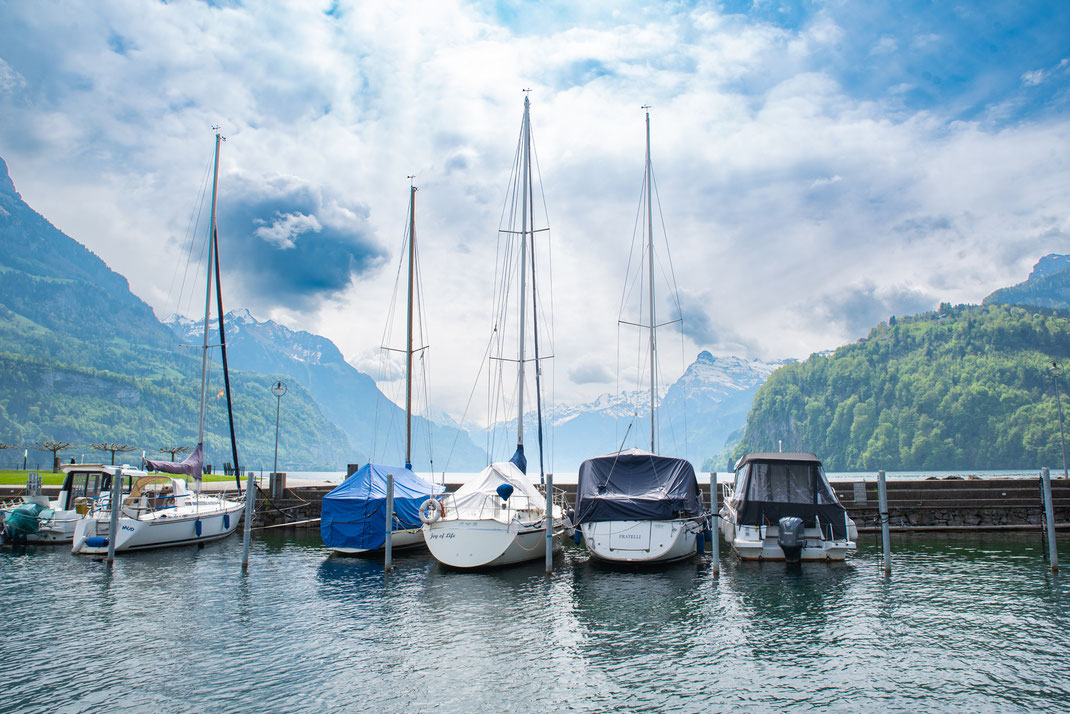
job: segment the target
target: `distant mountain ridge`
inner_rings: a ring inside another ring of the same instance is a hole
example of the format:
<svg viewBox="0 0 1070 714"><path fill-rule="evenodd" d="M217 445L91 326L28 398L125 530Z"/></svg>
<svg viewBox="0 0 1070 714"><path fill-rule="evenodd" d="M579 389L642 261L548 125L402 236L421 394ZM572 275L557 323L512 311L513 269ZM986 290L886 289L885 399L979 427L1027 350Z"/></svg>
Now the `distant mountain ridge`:
<svg viewBox="0 0 1070 714"><path fill-rule="evenodd" d="M1043 307L1061 309L1070 309L1070 255L1048 254L1037 262L1026 281L1013 286L997 290L984 299L983 304L1002 304Z"/></svg>

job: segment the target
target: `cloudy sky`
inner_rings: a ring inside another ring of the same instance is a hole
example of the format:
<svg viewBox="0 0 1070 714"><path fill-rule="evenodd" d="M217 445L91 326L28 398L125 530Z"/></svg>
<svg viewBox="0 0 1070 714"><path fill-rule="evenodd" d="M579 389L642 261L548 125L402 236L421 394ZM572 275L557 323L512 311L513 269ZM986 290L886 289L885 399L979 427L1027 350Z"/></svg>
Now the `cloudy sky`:
<svg viewBox="0 0 1070 714"><path fill-rule="evenodd" d="M669 380L701 350L767 359L798 358L854 340L886 316L928 310L941 301L978 302L996 288L1022 281L1040 255L1070 250L1070 2L991 1L727 0L720 2L331 1L225 2L122 0L0 2L0 151L24 200L119 271L159 315L195 311L177 295L188 262L189 232L211 157L214 124L223 132L219 219L227 306L325 335L356 365L374 372L406 221L409 174L419 187L417 212L435 405L459 416L471 390L490 333L497 234L527 87L531 91L532 121L551 232L555 398L574 403L616 389L618 316L643 173L643 104L652 105L653 162L684 322L680 359L663 367Z"/></svg>

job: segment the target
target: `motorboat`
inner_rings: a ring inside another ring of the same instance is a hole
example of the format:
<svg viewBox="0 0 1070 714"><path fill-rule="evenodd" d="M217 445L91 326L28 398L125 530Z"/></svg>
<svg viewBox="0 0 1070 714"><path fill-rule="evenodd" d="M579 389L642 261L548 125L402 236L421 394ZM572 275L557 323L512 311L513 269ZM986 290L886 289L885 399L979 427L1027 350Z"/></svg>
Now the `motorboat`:
<svg viewBox="0 0 1070 714"><path fill-rule="evenodd" d="M546 557L545 496L512 461L493 463L454 492L437 499L429 499L421 510L425 540L432 555L441 563L457 568L492 567L517 563ZM565 530L563 503L559 500L553 504L553 547L556 553L562 549L562 536Z"/></svg>
<svg viewBox="0 0 1070 714"><path fill-rule="evenodd" d="M137 476L128 494L124 496L119 507L116 536L115 552L130 551L212 541L233 533L239 523L244 504L217 496L192 492L188 488L185 479L164 475L135 472ZM111 498L106 496L96 501L87 514L75 524L71 551L77 554L107 554L109 549L108 539L112 515Z"/></svg>
<svg viewBox="0 0 1070 714"><path fill-rule="evenodd" d="M393 474L393 514L391 532L391 547L395 550L424 545L423 525L419 516L420 506L431 497L444 491L443 487L429 482L406 467L366 464L323 497L321 513L320 530L323 543L333 551L345 555L367 555L382 551L386 538L386 505L388 476Z"/></svg>
<svg viewBox="0 0 1070 714"><path fill-rule="evenodd" d="M734 484L723 484L723 504L720 514L720 528L725 539L742 560L841 561L856 547L857 528L834 492L816 455L808 452L793 453L753 453L745 455L736 463Z"/></svg>
<svg viewBox="0 0 1070 714"><path fill-rule="evenodd" d="M31 544L64 544L72 541L76 523L88 512L91 506L102 494L106 498L110 496L112 479L124 468L99 464L63 464L60 469L65 474L59 495L53 500L42 494L22 496L19 503L3 508L3 528L0 534L0 541ZM129 493L132 477L128 471L124 474L123 493Z"/></svg>
<svg viewBox="0 0 1070 714"><path fill-rule="evenodd" d="M693 466L684 459L661 456L634 448L585 460L579 469L576 507L574 520L592 557L601 561L625 563L666 563L690 557L696 553L707 526L707 518Z"/></svg>

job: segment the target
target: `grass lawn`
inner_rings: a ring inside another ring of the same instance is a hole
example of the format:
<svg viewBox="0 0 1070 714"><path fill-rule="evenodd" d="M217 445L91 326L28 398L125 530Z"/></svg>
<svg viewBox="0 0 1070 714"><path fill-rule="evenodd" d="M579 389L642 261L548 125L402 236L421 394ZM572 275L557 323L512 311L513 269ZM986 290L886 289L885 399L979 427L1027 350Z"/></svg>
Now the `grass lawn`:
<svg viewBox="0 0 1070 714"><path fill-rule="evenodd" d="M7 486L25 486L30 471L20 470L0 470L0 485ZM43 485L53 485L57 486L61 485L64 477L63 472L55 473L45 470L39 470ZM228 476L217 474L210 474L205 476L204 480L208 482L225 481L233 481L233 476Z"/></svg>

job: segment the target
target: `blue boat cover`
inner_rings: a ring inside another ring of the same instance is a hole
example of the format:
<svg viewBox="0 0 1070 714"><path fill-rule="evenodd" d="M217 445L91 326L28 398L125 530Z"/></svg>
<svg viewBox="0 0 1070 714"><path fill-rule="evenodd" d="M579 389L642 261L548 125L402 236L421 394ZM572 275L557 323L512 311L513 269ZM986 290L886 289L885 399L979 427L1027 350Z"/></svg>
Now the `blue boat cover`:
<svg viewBox="0 0 1070 714"><path fill-rule="evenodd" d="M588 459L581 464L578 476L576 524L605 521L636 520L667 520L703 516L704 510L693 466L684 459L660 456L636 449L630 449L621 452Z"/></svg>
<svg viewBox="0 0 1070 714"><path fill-rule="evenodd" d="M442 486L431 483L404 467L366 464L323 497L321 515L321 537L326 546L334 548L375 549L383 547L385 540L386 486L388 473L394 474L394 530L412 529L421 525L418 513L420 505L432 495L444 492Z"/></svg>

